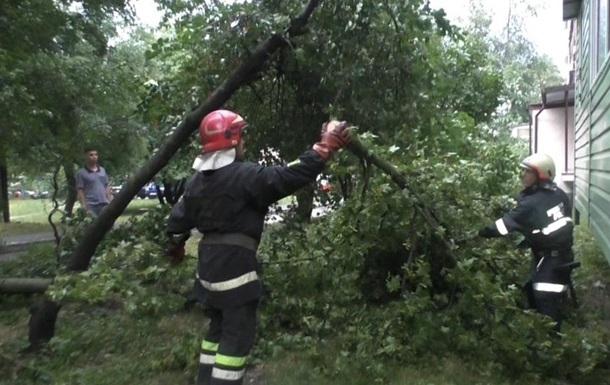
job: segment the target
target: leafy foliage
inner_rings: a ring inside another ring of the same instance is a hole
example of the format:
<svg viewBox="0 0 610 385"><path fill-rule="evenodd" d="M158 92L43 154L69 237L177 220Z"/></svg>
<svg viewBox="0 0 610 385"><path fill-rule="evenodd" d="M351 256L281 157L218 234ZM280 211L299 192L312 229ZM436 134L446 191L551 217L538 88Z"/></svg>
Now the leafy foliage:
<svg viewBox="0 0 610 385"><path fill-rule="evenodd" d="M366 200L348 199L337 212L295 235L295 228L280 228L268 233L260 256L269 264L264 273L270 292L263 313L263 340L259 349L266 354L277 352L282 347L308 351L317 364L331 375L356 361L385 381L387 361L398 365L457 355L478 366L514 374L522 379L579 377L582 383L596 383L596 366L608 362L608 347L603 341L608 332L601 328L587 330L579 328L578 322L565 324L563 338L552 338L552 322L528 309L520 285L528 270L528 256L515 249L517 239L503 240L487 244L472 238L473 230L483 225L480 218L495 218L505 210L509 198L501 194L505 191L515 191L516 169L490 166L487 159L502 159L503 164L516 164L522 153L509 143L495 141L494 136L479 134L477 141L464 136L463 142L447 141L443 150L463 147L463 156L450 152L441 157L422 157L408 164L400 164L402 173L414 176L416 196L395 193L383 176L372 176ZM435 208L446 225L445 229L431 229L413 212L413 201L424 197ZM454 241L455 268L438 270L437 265L446 251L434 242L433 231L442 231ZM338 341L343 353L333 361L319 359L318 346L327 340ZM312 260L287 267L285 263L307 257ZM464 130L464 123L455 125L454 129ZM575 310L567 308L567 315Z"/></svg>
<svg viewBox="0 0 610 385"><path fill-rule="evenodd" d="M0 70L4 90L0 94L0 124L4 140L0 148L0 164L9 165L13 173L24 173L35 176L63 168L71 174L74 163L81 163L83 146L93 143L104 150L103 159L110 172L125 173L136 164L142 148L138 133L138 124L132 117L138 92L143 80L138 78L143 68L137 65L138 52L119 47L111 47L108 40L115 35L113 15L129 19L131 12L128 3L122 0L60 1L8 1L0 5L2 36L0 40Z"/></svg>
<svg viewBox="0 0 610 385"><path fill-rule="evenodd" d="M98 249L91 266L87 271L77 274L57 276L49 290L51 298L60 303L64 302L79 301L94 304L101 304L110 299L124 307L128 314L153 316L170 313L182 307L185 301L181 299L190 286L193 267L193 263L186 263L178 267L162 263L164 242L163 233L164 219L168 212L167 206L163 206L149 211L141 217L131 219L125 224L118 226L110 232ZM77 227L63 240L61 255L69 256L85 226Z"/></svg>
<svg viewBox="0 0 610 385"><path fill-rule="evenodd" d="M459 356L474 367L521 376L515 381L549 377L593 383L609 359L605 330L597 325L590 330L579 327L580 317L570 308L562 338L551 338L551 323L525 306L519 284L529 258L515 248L516 239L486 242L474 238L475 230L508 209L518 188L516 164L525 153L523 145L496 135L497 105L510 101L509 121L515 119L529 92L515 76L535 61L526 42L520 42L504 60L521 63L509 71L493 53L494 40L476 32L485 29L485 20L468 34L458 29L422 0L402 2L350 0L320 4L305 36L292 38L259 75L227 105L246 117L252 127L246 135L252 158L272 162L294 158L318 139L320 123L333 116L355 123L355 131L370 150L392 163L409 180L408 189L398 190L390 179L344 151L324 171L335 188L325 199L335 212L308 224L290 221L268 228L259 250L266 290L262 308L260 338L254 355L260 359L294 348L310 358L317 370L331 377L357 365L379 382L388 381L386 368ZM123 117L134 109L133 95L143 95L136 108L147 129L144 146L154 151L163 137L248 54L254 43L281 29L302 5L299 1L262 0L231 5L213 1L159 1L167 12L165 29L151 45L144 63L137 46L126 44L107 54L104 64L94 65L92 46L82 41L68 58L52 56L49 65L53 80L65 87L47 100L38 96L21 110L24 116L34 105L45 119L35 119L35 123L54 121L57 132L56 151L76 132L59 124L72 116L78 123L100 121L105 128L109 116ZM162 231L168 208L158 208L143 218L114 228L98 248L89 271L58 276L48 294L58 302L122 308L135 323L167 316L182 308L195 269L192 257L179 267L162 262ZM167 358L154 362L157 370L181 368L195 355L197 342L189 334L179 341ZM184 146L166 173L182 177L199 148L195 140ZM61 244L60 257L70 256L86 225L81 217ZM127 124L123 137L112 127L102 133L124 142L143 131ZM29 74L42 73L44 53L36 52L23 68L34 68ZM433 209L437 225L421 217L416 204L423 202ZM65 352L77 349L74 340L57 341L56 349ZM71 95L75 89L86 114L63 98ZM321 346L331 342L340 353L331 358ZM103 92L90 94L75 86L82 82ZM119 85L128 87L126 93L117 96L110 91ZM40 78L36 84L52 92L52 83ZM139 63L150 71L137 71ZM524 81L539 77L528 73Z"/></svg>

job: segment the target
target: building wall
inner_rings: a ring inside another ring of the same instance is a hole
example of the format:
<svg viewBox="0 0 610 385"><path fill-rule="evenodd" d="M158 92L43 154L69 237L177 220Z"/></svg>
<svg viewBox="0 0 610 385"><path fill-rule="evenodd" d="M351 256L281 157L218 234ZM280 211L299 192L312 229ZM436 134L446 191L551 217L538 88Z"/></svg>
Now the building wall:
<svg viewBox="0 0 610 385"><path fill-rule="evenodd" d="M518 125L511 128L511 137L515 138L529 141L530 133L530 125L528 124L521 124L523 125Z"/></svg>
<svg viewBox="0 0 610 385"><path fill-rule="evenodd" d="M588 224L599 243L606 257L610 262L610 91L610 62L606 47L602 53L605 57L604 61L597 61L600 44L597 35L602 28L597 27L598 18L595 7L599 1L609 0L584 0L580 12L572 38L575 46L576 71L575 84L576 88L575 105L575 207L582 221Z"/></svg>
<svg viewBox="0 0 610 385"><path fill-rule="evenodd" d="M556 175L555 182L571 196L574 186L574 107L568 107L567 112L567 141L566 138L566 108L561 108L531 109L532 122L535 122L535 117L538 113L537 124L537 136L533 130L532 147L532 152L544 153L550 155L554 160L556 167ZM566 155L566 142L567 144L567 158Z"/></svg>

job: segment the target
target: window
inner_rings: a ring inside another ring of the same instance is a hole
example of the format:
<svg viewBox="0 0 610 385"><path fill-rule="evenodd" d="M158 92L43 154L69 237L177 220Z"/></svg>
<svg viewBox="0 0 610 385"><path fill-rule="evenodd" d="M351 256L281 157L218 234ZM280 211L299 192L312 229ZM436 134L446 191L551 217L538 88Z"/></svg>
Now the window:
<svg viewBox="0 0 610 385"><path fill-rule="evenodd" d="M592 76L595 77L601 68L608 54L610 44L609 31L609 0L592 0L592 19L591 28L592 32L591 47L591 56Z"/></svg>

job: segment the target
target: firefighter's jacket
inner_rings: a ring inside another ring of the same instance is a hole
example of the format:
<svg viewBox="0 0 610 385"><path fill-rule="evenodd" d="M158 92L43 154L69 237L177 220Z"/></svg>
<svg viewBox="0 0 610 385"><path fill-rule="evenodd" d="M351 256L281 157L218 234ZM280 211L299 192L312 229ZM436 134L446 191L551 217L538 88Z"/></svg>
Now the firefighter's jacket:
<svg viewBox="0 0 610 385"><path fill-rule="evenodd" d="M497 237L506 235L512 232L518 232L524 235L525 241L530 247L533 253L531 279L536 291L554 292L558 293L566 290L569 282L570 271L561 267L573 260L572 246L573 242L573 223L571 217L571 204L569 198L565 192L554 184L549 184L545 186L536 186L522 190L517 199L517 206L502 217L486 227L480 232L483 237Z"/></svg>
<svg viewBox="0 0 610 385"><path fill-rule="evenodd" d="M198 248L199 255L195 285L195 295L202 302L218 308L234 307L258 299L261 295L261 288L257 272L256 250L262 234L265 217L271 204L282 198L290 195L303 186L314 181L325 165L325 161L315 152L311 150L306 152L296 161L286 166L276 166L266 167L250 162L234 162L216 170L197 172L187 181L183 197L172 209L166 231L173 234L182 234L196 227L203 235Z"/></svg>

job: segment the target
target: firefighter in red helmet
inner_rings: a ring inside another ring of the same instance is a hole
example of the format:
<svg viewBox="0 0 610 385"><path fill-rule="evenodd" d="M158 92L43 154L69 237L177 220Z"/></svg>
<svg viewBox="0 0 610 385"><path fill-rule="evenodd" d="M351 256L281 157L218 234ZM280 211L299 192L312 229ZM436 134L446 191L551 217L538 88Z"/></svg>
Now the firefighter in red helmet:
<svg viewBox="0 0 610 385"><path fill-rule="evenodd" d="M172 209L166 231L171 241L168 255L179 262L184 256L184 243L193 227L203 234L198 249L199 256L194 289L195 296L205 307L211 321L201 346L197 380L198 385L227 385L242 384L247 359L255 338L256 313L261 292L261 286L258 278L256 253L263 229L264 219L270 205L316 179L333 153L344 147L351 140L351 131L346 122L331 122L323 124L321 139L295 161L286 166L265 166L243 161L244 147L242 132L247 125L246 121L233 111L217 110L207 115L200 124L199 133L202 145L202 154L194 161L195 172L186 184L184 196Z"/></svg>
<svg viewBox="0 0 610 385"><path fill-rule="evenodd" d="M571 202L566 193L553 182L555 175L555 163L549 155L537 153L526 158L519 164L522 169L522 183L524 188L518 196L516 207L494 222L479 230L479 236L487 238L504 236L512 232L520 232L525 238L525 242L532 250L532 260L530 277L525 287L531 307L557 321L556 330L559 330L560 316L559 312L560 304L571 284L571 268L574 258L572 249L573 243L573 230Z"/></svg>

